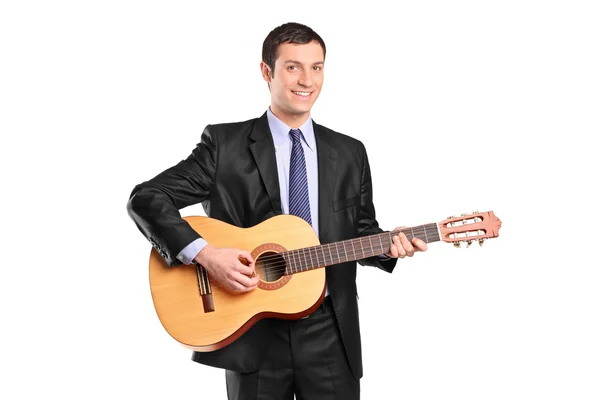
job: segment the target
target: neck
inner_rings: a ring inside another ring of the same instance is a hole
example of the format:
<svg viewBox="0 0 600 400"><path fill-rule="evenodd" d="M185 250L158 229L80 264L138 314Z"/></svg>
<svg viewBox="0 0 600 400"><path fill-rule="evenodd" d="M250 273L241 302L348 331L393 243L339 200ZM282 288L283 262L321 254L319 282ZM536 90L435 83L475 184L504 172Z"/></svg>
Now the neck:
<svg viewBox="0 0 600 400"><path fill-rule="evenodd" d="M286 112L280 109L276 106L272 104L270 108L271 112L280 120L293 129L297 129L298 128L307 121L310 116L310 112L302 113L294 113Z"/></svg>
<svg viewBox="0 0 600 400"><path fill-rule="evenodd" d="M288 275L317 268L358 260L383 254L389 251L393 236L399 231L392 231L327 244L287 251L280 254L285 261L286 267L285 274ZM401 229L400 231L405 233L410 242L415 236L428 243L435 242L441 240L437 224L432 223L424 225Z"/></svg>

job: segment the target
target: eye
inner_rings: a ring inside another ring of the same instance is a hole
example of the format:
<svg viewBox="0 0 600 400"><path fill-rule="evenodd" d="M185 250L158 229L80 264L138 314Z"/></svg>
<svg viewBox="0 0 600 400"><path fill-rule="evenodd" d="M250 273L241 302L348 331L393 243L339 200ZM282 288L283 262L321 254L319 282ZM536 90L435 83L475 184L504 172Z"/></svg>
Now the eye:
<svg viewBox="0 0 600 400"><path fill-rule="evenodd" d="M322 66L315 66L312 68L316 71L320 71L322 70Z"/></svg>
<svg viewBox="0 0 600 400"><path fill-rule="evenodd" d="M290 65L289 67L288 65L288 70L296 70L299 68L295 65Z"/></svg>

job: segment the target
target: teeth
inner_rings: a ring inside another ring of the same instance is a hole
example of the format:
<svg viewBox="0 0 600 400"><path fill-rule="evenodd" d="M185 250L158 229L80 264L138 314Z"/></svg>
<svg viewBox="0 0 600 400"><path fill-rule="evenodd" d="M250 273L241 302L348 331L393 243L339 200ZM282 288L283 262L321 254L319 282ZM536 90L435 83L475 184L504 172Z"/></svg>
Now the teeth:
<svg viewBox="0 0 600 400"><path fill-rule="evenodd" d="M298 92L294 91L293 93L294 93L298 95L306 97L310 95L310 92Z"/></svg>

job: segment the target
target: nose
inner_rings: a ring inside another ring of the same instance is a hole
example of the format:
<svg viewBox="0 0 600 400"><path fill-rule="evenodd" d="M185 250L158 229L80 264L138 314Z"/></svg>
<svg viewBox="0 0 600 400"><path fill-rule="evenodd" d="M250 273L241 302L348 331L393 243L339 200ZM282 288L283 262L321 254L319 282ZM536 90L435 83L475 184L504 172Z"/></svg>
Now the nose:
<svg viewBox="0 0 600 400"><path fill-rule="evenodd" d="M313 83L313 74L312 70L305 70L307 69L303 70L300 77L299 78L298 83L302 86L307 87L311 87Z"/></svg>

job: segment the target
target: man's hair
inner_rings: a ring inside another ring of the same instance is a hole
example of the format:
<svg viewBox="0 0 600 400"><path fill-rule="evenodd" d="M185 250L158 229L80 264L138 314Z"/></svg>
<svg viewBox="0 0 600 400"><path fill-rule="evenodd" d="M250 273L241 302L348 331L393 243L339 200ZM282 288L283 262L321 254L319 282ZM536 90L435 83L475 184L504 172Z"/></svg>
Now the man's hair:
<svg viewBox="0 0 600 400"><path fill-rule="evenodd" d="M271 68L271 75L274 75L275 64L278 54L278 49L280 45L285 43L302 44L306 44L316 40L322 48L324 57L325 59L326 49L324 41L319 35L308 26L298 23L291 22L279 26L274 29L268 34L263 43L262 54L262 60Z"/></svg>

